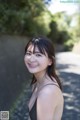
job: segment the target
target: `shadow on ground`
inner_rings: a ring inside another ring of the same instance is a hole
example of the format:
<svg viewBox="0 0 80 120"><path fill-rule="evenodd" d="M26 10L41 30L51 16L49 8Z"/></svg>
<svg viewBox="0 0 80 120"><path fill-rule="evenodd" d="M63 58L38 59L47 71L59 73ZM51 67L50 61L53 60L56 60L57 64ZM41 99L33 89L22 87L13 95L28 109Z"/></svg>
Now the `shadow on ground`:
<svg viewBox="0 0 80 120"><path fill-rule="evenodd" d="M80 63L79 63L75 61L76 57L74 60L72 56L71 59L69 56L69 60L67 54L66 54L63 56L62 55L61 60L60 62L58 58L58 63L56 67L59 73L59 75L62 81L63 87L63 93L65 101L64 107L63 118L62 120L80 120ZM66 56L67 60L65 59L65 55L67 56L67 58ZM72 58L72 63L71 61Z"/></svg>
<svg viewBox="0 0 80 120"><path fill-rule="evenodd" d="M63 90L64 94L63 92L65 100L64 111L63 116L63 120L79 120L80 118L80 75L72 73L60 72L60 77L62 78L63 82Z"/></svg>
<svg viewBox="0 0 80 120"><path fill-rule="evenodd" d="M80 80L79 82L80 78L80 75L72 73L63 72L59 71L59 74L62 80L63 84L63 93L65 101L63 115L62 120L80 120ZM28 111L27 104L29 96L28 98L27 96L29 95L30 96L30 90L28 87L27 89L25 88L23 93L23 97L20 99L19 99L16 109L15 108L12 117L11 115L11 120L16 120L14 119L19 120L17 119L22 120L23 117L23 120L27 120L28 115Z"/></svg>

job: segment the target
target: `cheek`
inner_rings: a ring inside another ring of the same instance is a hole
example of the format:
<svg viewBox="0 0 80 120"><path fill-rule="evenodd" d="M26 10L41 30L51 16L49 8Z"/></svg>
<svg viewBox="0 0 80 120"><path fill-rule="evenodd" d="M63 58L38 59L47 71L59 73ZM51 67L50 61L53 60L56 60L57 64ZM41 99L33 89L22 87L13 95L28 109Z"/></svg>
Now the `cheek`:
<svg viewBox="0 0 80 120"><path fill-rule="evenodd" d="M46 59L42 59L40 62L42 67L47 67L49 64L48 60Z"/></svg>
<svg viewBox="0 0 80 120"><path fill-rule="evenodd" d="M25 55L24 60L25 65L27 63L27 59Z"/></svg>

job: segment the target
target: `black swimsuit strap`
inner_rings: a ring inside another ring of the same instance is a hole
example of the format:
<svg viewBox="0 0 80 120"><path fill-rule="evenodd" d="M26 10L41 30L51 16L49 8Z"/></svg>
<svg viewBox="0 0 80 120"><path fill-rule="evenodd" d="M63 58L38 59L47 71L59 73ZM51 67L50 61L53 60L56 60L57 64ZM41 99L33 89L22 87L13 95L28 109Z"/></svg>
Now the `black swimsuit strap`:
<svg viewBox="0 0 80 120"><path fill-rule="evenodd" d="M39 89L41 89L46 86L49 85L54 85L58 87L59 88L60 88L57 84L51 83L47 83L49 84L46 84Z"/></svg>

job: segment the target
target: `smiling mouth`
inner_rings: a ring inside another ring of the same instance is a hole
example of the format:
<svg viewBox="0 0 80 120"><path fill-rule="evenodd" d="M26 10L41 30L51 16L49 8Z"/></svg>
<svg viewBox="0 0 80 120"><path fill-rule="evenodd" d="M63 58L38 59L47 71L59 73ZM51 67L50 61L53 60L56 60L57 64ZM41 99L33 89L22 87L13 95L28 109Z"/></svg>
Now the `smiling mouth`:
<svg viewBox="0 0 80 120"><path fill-rule="evenodd" d="M32 68L38 67L36 66L38 65L29 64L27 65Z"/></svg>

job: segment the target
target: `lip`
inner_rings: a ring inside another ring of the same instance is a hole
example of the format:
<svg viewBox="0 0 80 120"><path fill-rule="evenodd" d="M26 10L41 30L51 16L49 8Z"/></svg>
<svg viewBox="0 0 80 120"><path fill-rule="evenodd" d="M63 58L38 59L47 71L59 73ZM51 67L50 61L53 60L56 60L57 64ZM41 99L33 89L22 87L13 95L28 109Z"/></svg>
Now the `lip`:
<svg viewBox="0 0 80 120"><path fill-rule="evenodd" d="M32 68L34 68L38 66L33 64L32 64L28 63L28 66Z"/></svg>

